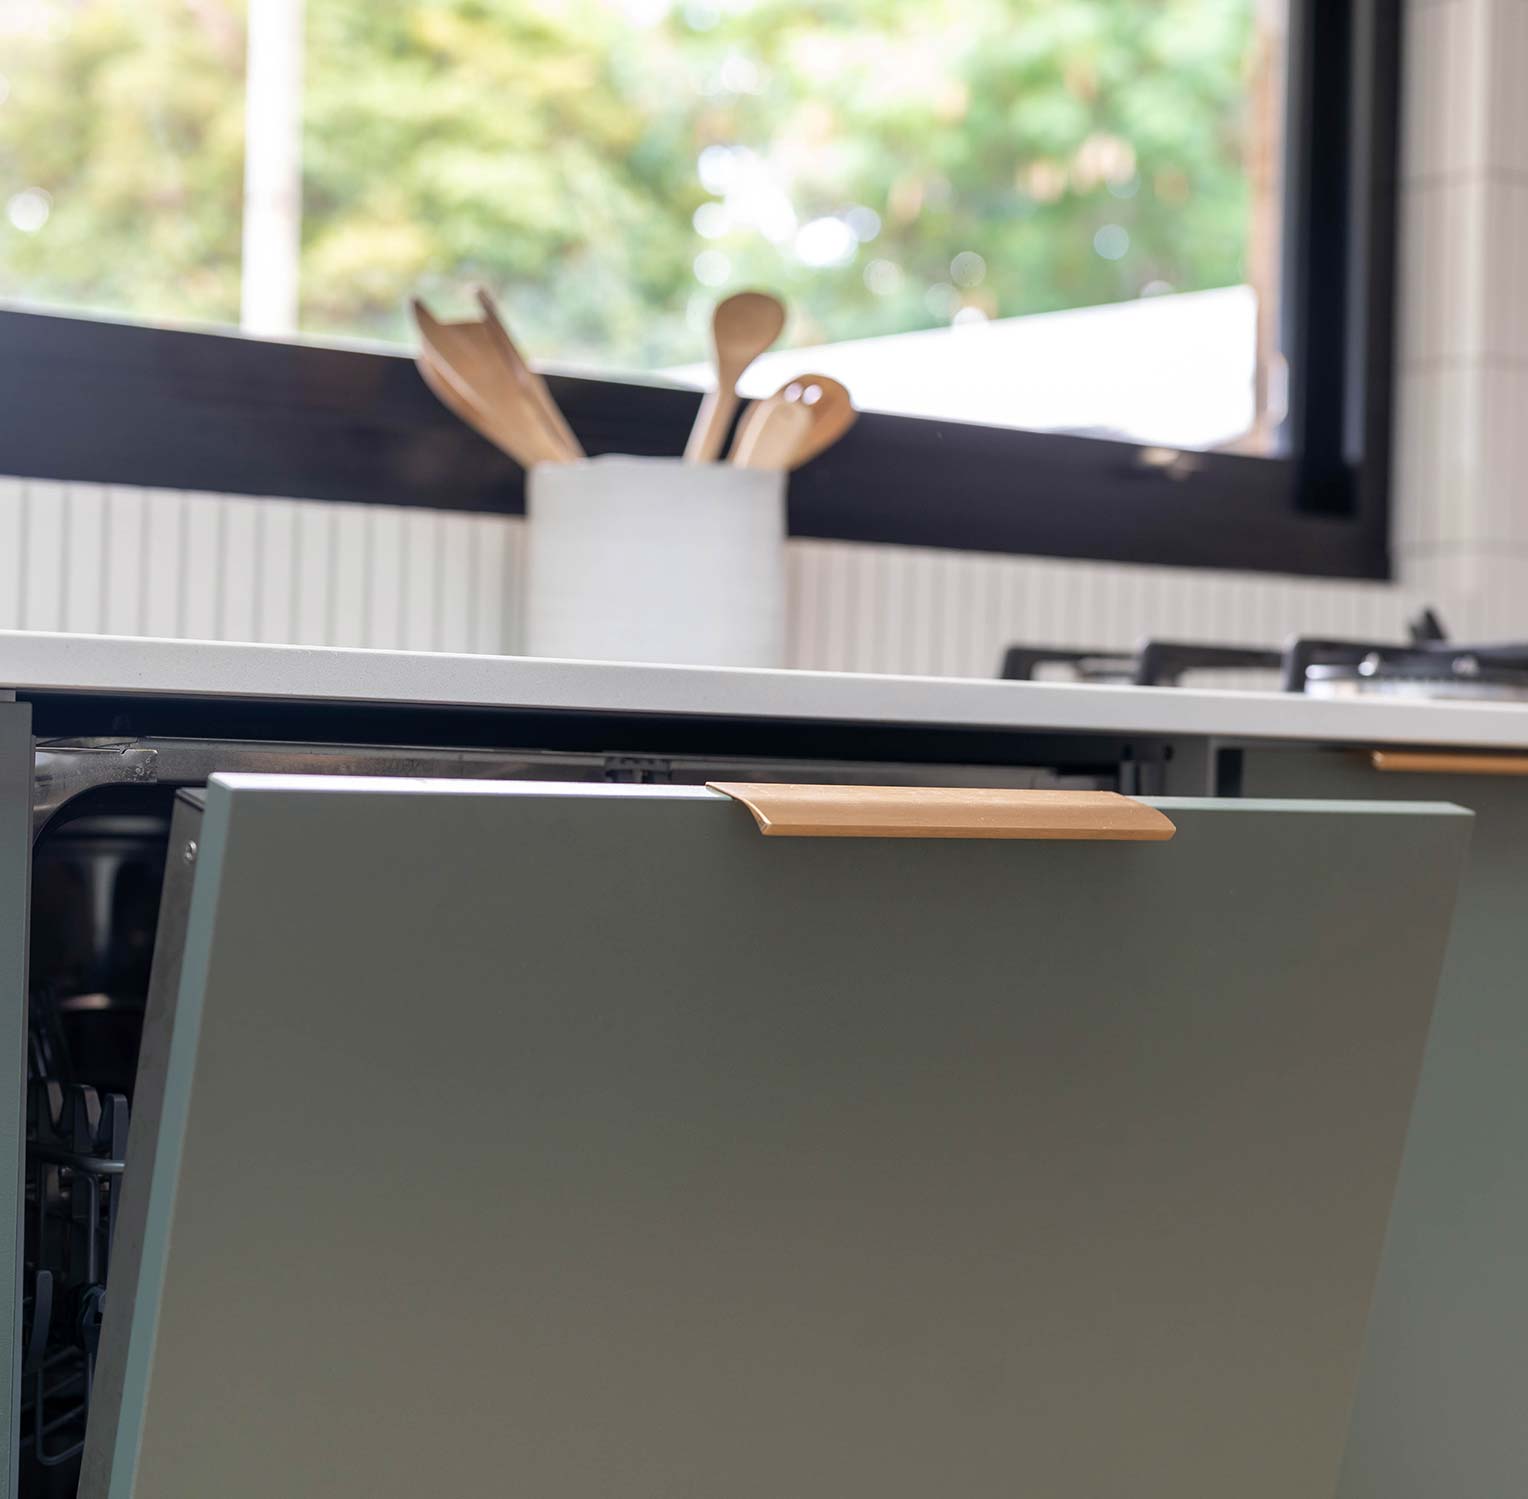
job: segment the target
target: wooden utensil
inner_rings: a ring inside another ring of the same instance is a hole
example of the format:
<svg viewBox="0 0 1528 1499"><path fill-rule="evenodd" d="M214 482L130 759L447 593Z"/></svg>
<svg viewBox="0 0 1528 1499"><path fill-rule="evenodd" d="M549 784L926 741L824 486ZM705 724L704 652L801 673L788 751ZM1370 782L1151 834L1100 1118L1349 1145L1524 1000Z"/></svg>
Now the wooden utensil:
<svg viewBox="0 0 1528 1499"><path fill-rule="evenodd" d="M790 466L793 469L801 466L839 440L858 418L848 390L840 381L821 375L804 375L787 385L784 392L786 399L803 405L811 412L812 422L810 431L798 449Z"/></svg>
<svg viewBox="0 0 1528 1499"><path fill-rule="evenodd" d="M716 386L703 399L683 455L690 462L709 462L717 460L738 403L737 383L749 365L778 339L785 323L785 308L778 299L764 292L740 292L721 301L713 313L713 360L716 371Z"/></svg>
<svg viewBox="0 0 1528 1499"><path fill-rule="evenodd" d="M537 403L567 456L564 461L575 461L584 457L585 453L550 392L544 380L523 357L511 337L492 296L485 288L477 288L476 299L484 314L484 321L493 334L506 361L513 369L517 379Z"/></svg>
<svg viewBox="0 0 1528 1499"><path fill-rule="evenodd" d="M539 461L539 449L526 446L521 429L510 422L505 422L481 405L473 394L458 382L450 370L438 365L428 349L422 347L416 359L416 366L425 384L448 410L526 468Z"/></svg>
<svg viewBox="0 0 1528 1499"><path fill-rule="evenodd" d="M846 432L857 416L846 388L838 381L819 375L803 375L788 382L774 395L752 407L741 424L732 455L732 462L743 467L794 469L823 451Z"/></svg>
<svg viewBox="0 0 1528 1499"><path fill-rule="evenodd" d="M451 383L495 423L497 443L524 464L569 461L573 457L551 429L542 410L504 358L496 335L484 322L441 322L416 298L413 310L422 345L437 374L448 374Z"/></svg>
<svg viewBox="0 0 1528 1499"><path fill-rule="evenodd" d="M732 451L731 462L737 467L785 471L791 469L797 451L810 435L812 424L811 411L800 402L787 400L781 392L754 404L744 419Z"/></svg>

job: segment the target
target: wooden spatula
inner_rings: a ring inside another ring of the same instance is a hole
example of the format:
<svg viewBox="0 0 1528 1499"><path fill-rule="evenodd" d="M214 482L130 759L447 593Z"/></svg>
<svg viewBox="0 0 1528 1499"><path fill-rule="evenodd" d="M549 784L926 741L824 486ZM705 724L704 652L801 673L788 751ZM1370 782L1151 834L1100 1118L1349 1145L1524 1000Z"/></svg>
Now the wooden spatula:
<svg viewBox="0 0 1528 1499"><path fill-rule="evenodd" d="M703 399L683 455L689 462L714 462L720 455L725 436L738 404L737 383L749 365L778 339L785 323L785 308L778 299L764 292L740 292L721 301L713 313L713 346L717 385Z"/></svg>
<svg viewBox="0 0 1528 1499"><path fill-rule="evenodd" d="M574 461L586 455L551 394L544 380L523 357L511 337L492 296L485 288L477 288L476 299L484 314L484 321L494 336L507 364L513 368L518 381L540 408L549 427L566 453L565 461Z"/></svg>
<svg viewBox="0 0 1528 1499"><path fill-rule="evenodd" d="M444 322L437 319L416 299L413 309L422 347L438 375L448 376L450 384L493 420L498 435L493 439L522 462L571 462L578 454L571 452L548 423L544 411L504 356L497 334L482 321Z"/></svg>
<svg viewBox="0 0 1528 1499"><path fill-rule="evenodd" d="M450 370L438 365L427 347L422 347L416 358L416 366L425 384L448 410L526 468L539 461L539 449L527 447L521 430L512 422L505 422L479 403L476 397L462 385Z"/></svg>

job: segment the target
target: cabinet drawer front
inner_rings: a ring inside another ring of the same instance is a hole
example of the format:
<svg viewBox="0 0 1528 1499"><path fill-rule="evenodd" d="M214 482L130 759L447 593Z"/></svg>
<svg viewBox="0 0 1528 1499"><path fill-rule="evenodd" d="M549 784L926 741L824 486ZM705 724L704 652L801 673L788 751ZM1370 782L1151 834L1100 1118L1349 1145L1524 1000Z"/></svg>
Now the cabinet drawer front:
<svg viewBox="0 0 1528 1499"><path fill-rule="evenodd" d="M920 1499L946 1492L1283 1498L1333 1490L1376 1266L1470 819L1449 806L1159 801L1178 831L1169 843L761 838L746 808L703 788L398 783L229 776L208 788L177 988L161 984L138 1092L162 1119L156 1136L135 1130L123 1212L141 1252L119 1259L103 1337L101 1386L121 1402L93 1417L85 1499L267 1499L271 1493L401 1499L427 1493Z"/></svg>
<svg viewBox="0 0 1528 1499"><path fill-rule="evenodd" d="M1440 796L1473 810L1476 818L1371 1316L1340 1499L1434 1499L1441 1494L1488 1496L1528 1494L1528 1297L1524 1293L1524 1266L1528 1264L1528 938L1528 782L1512 774L1378 771L1364 754L1336 751L1263 749L1246 753L1243 785L1257 795L1404 798Z"/></svg>

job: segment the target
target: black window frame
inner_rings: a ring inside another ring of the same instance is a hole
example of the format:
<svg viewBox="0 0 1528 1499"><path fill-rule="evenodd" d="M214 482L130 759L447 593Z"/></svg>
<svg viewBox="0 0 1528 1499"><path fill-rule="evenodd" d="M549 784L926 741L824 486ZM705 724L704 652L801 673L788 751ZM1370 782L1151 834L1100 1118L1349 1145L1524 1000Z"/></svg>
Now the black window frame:
<svg viewBox="0 0 1528 1499"><path fill-rule="evenodd" d="M1284 237L1284 347L1291 373L1287 456L1197 453L1163 464L1161 450L1125 442L867 413L843 442L794 476L789 511L792 536L1068 558L1370 579L1390 578L1389 505L1401 24L1399 0L1290 0ZM423 387L407 355L103 321L64 314L0 309L0 473L28 477L500 513L523 511L523 477L510 460L449 416ZM553 391L590 453L676 454L699 400L691 391L612 380L552 377Z"/></svg>

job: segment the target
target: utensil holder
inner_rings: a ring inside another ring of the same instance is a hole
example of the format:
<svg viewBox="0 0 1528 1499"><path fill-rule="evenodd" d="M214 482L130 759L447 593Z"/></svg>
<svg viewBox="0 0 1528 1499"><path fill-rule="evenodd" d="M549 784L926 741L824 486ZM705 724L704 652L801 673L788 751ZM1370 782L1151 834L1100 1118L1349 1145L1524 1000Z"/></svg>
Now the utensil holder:
<svg viewBox="0 0 1528 1499"><path fill-rule="evenodd" d="M538 465L528 473L526 585L523 598L524 650L534 656L745 667L781 667L784 663L785 579L784 555L786 474L662 458L611 455L571 464Z"/></svg>

